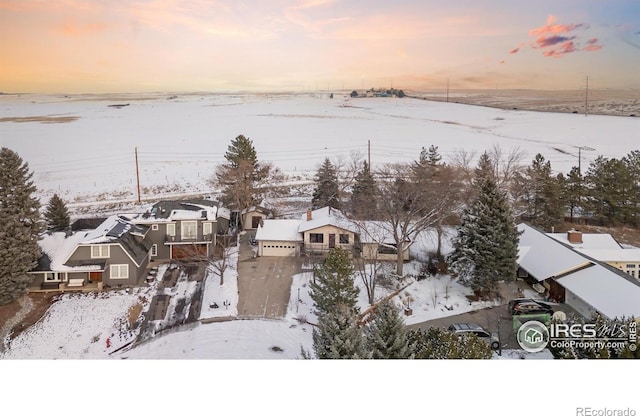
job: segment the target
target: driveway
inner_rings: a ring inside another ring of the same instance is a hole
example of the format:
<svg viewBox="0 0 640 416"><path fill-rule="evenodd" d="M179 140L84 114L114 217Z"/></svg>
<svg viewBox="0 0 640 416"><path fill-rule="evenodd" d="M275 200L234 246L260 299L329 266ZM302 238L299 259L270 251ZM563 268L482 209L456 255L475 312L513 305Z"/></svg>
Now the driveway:
<svg viewBox="0 0 640 416"><path fill-rule="evenodd" d="M506 302L505 304L493 307L432 320L406 326L410 329L421 329L425 330L432 326L446 328L450 325L457 323L473 323L481 326L485 329L499 336L503 349L519 349L520 347L515 337L513 330L513 318L509 311ZM554 311L560 310L564 312L568 315L572 314L579 315L570 307L564 304L552 304Z"/></svg>
<svg viewBox="0 0 640 416"><path fill-rule="evenodd" d="M238 289L239 293L238 308L238 316L242 318L266 318L277 319L285 316L290 295L290 290L292 282L292 276L301 272L302 260L298 257L254 257L254 248L249 243L249 237L255 234L255 231L250 231L241 237L240 244L238 268Z"/></svg>

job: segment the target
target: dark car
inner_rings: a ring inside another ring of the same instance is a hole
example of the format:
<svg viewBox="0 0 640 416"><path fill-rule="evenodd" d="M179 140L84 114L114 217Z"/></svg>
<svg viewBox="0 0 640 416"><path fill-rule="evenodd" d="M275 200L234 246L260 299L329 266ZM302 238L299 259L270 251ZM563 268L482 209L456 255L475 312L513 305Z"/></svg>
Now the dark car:
<svg viewBox="0 0 640 416"><path fill-rule="evenodd" d="M515 305L522 303L537 303L541 305L543 307L548 306L547 304L539 300L534 299L530 298L516 298L518 299L513 299L509 301L508 306L510 312L512 313L514 309Z"/></svg>
<svg viewBox="0 0 640 416"><path fill-rule="evenodd" d="M468 323L460 323L458 324L453 324L448 327L448 330L461 335L470 333L475 335L489 344L491 348L495 350L499 348L499 340L497 336L487 331L480 326L476 324Z"/></svg>
<svg viewBox="0 0 640 416"><path fill-rule="evenodd" d="M534 301L522 301L514 304L510 309L512 315L531 314L545 314L552 315L553 313L552 307L542 302Z"/></svg>

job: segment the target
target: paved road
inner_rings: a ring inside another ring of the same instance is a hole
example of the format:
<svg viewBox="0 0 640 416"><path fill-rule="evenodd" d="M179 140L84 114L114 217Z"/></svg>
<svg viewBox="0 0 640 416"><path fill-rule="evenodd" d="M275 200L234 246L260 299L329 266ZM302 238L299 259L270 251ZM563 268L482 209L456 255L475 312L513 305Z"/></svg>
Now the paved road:
<svg viewBox="0 0 640 416"><path fill-rule="evenodd" d="M239 317L258 318L262 317L271 318L281 318L285 316L290 295L290 291L293 275L301 272L301 259L296 257L262 257L254 258L254 249L248 242L252 231L241 237L238 268L238 288L239 292L238 313Z"/></svg>

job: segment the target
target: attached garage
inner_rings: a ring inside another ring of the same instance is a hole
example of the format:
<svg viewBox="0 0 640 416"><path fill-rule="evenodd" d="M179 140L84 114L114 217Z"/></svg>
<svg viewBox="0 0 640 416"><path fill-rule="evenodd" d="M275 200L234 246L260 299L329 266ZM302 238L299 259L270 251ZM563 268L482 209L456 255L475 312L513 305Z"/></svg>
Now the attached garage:
<svg viewBox="0 0 640 416"><path fill-rule="evenodd" d="M187 259L197 257L207 257L207 244L175 244L171 246L171 259Z"/></svg>
<svg viewBox="0 0 640 416"><path fill-rule="evenodd" d="M257 253L261 256L277 256L282 257L291 256L295 256L300 255L299 244L293 242L287 241L259 241L259 253Z"/></svg>
<svg viewBox="0 0 640 416"><path fill-rule="evenodd" d="M258 256L274 256L283 257L300 255L300 249L302 241L302 236L298 231L300 221L296 220L266 220L258 229L255 237L258 242Z"/></svg>

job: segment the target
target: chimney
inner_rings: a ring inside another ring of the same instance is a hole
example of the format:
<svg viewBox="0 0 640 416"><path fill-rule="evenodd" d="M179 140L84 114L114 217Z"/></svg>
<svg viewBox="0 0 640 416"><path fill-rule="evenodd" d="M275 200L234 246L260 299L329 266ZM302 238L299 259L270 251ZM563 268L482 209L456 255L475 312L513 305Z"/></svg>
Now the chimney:
<svg viewBox="0 0 640 416"><path fill-rule="evenodd" d="M312 219L312 213L311 209L308 209L307 212L307 221L311 221Z"/></svg>
<svg viewBox="0 0 640 416"><path fill-rule="evenodd" d="M568 231L567 236L569 242L575 244L579 244L583 243L582 237L582 233L577 230L573 229Z"/></svg>

